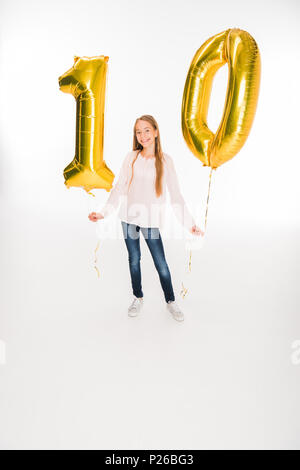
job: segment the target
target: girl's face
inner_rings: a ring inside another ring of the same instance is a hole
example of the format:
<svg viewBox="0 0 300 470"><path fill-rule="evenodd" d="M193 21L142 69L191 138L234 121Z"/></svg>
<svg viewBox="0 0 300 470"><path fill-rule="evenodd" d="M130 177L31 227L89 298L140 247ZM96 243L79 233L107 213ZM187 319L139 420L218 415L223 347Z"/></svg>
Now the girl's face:
<svg viewBox="0 0 300 470"><path fill-rule="evenodd" d="M150 147L155 144L155 137L157 136L158 132L152 126L148 121L139 120L136 125L136 136L138 141L143 147L144 148Z"/></svg>

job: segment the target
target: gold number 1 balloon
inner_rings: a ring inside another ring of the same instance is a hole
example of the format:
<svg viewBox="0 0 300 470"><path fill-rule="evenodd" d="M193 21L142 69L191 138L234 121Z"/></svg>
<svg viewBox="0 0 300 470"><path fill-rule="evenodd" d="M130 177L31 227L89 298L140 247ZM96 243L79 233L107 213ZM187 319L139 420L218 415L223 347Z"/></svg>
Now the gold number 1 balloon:
<svg viewBox="0 0 300 470"><path fill-rule="evenodd" d="M182 108L182 132L187 145L195 156L202 161L203 165L215 169L235 156L243 146L249 134L255 115L259 91L261 66L259 49L253 37L247 32L237 28L233 28L222 32L208 39L197 51L193 59L187 76L183 95ZM228 63L229 73L225 103L223 114L220 124L215 134L207 126L207 115L213 79L218 69Z"/></svg>
<svg viewBox="0 0 300 470"><path fill-rule="evenodd" d="M105 93L108 56L101 56L91 57L81 57L75 56L73 67L59 77L59 87L61 91L72 94L76 100L76 142L75 155L72 161L64 170L65 185L69 188L71 186L82 187L88 192L94 188L102 188L108 191L112 188L112 183L114 179L114 174L107 166L103 158Z"/></svg>

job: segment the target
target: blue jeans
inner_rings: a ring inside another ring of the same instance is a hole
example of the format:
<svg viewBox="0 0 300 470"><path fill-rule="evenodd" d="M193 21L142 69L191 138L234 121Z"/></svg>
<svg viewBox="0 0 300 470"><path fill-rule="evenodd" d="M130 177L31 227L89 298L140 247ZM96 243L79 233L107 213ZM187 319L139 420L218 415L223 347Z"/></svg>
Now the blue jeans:
<svg viewBox="0 0 300 470"><path fill-rule="evenodd" d="M133 292L136 297L143 297L143 294L141 282L141 274L140 261L141 257L140 242L140 229L142 232L145 240L152 256L155 267L158 273L166 302L175 300L172 284L171 275L165 257L163 244L159 229L158 227L141 227L137 225L121 221L124 237L128 252L129 267Z"/></svg>

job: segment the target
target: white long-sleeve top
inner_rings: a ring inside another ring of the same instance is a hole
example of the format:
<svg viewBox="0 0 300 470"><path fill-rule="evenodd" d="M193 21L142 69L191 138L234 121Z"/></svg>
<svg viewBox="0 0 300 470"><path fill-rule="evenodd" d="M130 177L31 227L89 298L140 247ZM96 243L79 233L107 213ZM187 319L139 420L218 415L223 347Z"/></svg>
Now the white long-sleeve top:
<svg viewBox="0 0 300 470"><path fill-rule="evenodd" d="M158 198L155 189L155 181L156 175L155 158L146 158L141 155L140 150L135 150L127 153L120 171L118 180L111 191L107 201L100 211L105 218L117 209L121 199L121 206L117 216L123 221L137 225L141 227L156 227L163 228L165 220L166 194L166 186L170 195L170 201L176 217L183 226L190 232L192 226L196 224L194 219L189 211L181 193L177 175L172 158L168 154L163 153L165 159L164 164L164 169L162 181L162 194ZM132 163L138 152L138 156L133 167L133 178L129 187L132 171Z"/></svg>

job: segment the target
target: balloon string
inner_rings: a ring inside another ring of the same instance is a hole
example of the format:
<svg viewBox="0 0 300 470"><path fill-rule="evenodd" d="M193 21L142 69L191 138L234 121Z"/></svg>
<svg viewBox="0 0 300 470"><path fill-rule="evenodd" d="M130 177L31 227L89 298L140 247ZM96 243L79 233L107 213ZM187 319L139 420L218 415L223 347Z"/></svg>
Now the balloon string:
<svg viewBox="0 0 300 470"><path fill-rule="evenodd" d="M206 204L205 220L204 229L204 236L205 234L207 223L208 208L209 202L210 189L211 185L211 180L213 168L212 167L209 176L209 182L207 199ZM189 252L188 272L189 274L191 271L191 265L192 253L192 249L190 249ZM188 289L186 289L182 281L182 288L180 292L180 296L181 294L183 299L184 298L188 291Z"/></svg>
<svg viewBox="0 0 300 470"><path fill-rule="evenodd" d="M94 251L95 255L94 262L94 267L97 273L98 278L100 277L100 273L98 268L97 265L97 252L99 248L100 243L99 239L96 246L96 247ZM95 197L95 193L94 195L89 189L88 191L85 187L86 192L91 196Z"/></svg>
<svg viewBox="0 0 300 470"><path fill-rule="evenodd" d="M184 298L188 290L188 289L185 288L183 284L183 281L182 284L182 288L180 294Z"/></svg>
<svg viewBox="0 0 300 470"><path fill-rule="evenodd" d="M206 207L205 220L204 232L205 234L207 223L208 206L209 201L210 189L211 184L211 180L213 168L212 167L209 175L209 185L207 199Z"/></svg>
<svg viewBox="0 0 300 470"><path fill-rule="evenodd" d="M189 268L189 272L191 272L191 263L192 251L190 248L189 262L188 266Z"/></svg>
<svg viewBox="0 0 300 470"><path fill-rule="evenodd" d="M100 242L98 239L97 245L95 251L94 267L97 273L99 279L100 276L100 273L98 268L97 265L97 252L99 248Z"/></svg>

